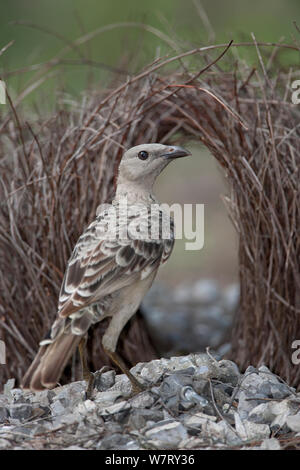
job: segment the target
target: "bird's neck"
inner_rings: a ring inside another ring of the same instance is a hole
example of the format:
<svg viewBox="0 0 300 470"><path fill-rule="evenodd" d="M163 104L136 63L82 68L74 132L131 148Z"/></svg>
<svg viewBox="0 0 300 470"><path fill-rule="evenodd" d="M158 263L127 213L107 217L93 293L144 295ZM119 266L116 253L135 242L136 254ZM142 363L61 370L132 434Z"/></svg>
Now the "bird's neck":
<svg viewBox="0 0 300 470"><path fill-rule="evenodd" d="M153 189L152 185L148 187L146 184L141 185L141 184L124 181L118 181L115 197L115 201L126 198L129 203L134 203L138 202L141 203L150 204L157 201L153 193Z"/></svg>

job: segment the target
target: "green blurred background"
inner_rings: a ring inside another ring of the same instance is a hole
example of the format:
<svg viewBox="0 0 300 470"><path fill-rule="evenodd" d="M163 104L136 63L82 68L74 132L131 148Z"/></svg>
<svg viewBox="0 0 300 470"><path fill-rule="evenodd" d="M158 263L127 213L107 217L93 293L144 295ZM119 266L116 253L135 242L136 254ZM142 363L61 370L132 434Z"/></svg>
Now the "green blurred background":
<svg viewBox="0 0 300 470"><path fill-rule="evenodd" d="M0 77L4 78L8 89L14 100L26 89L28 93L23 101L29 110L35 102L46 111L51 112L57 98L57 89L77 97L88 88L106 85L113 76L124 81L128 73L133 73L159 56L174 53L174 41L178 50L186 50L212 43L225 43L232 39L236 41L251 41L251 31L259 41L282 42L289 43L299 40L299 35L293 25L293 21L300 23L300 0L228 0L224 1L202 0L201 3L191 0L62 0L1 0L0 29L0 49L10 42L15 42L0 58ZM227 284L237 279L237 241L220 196L227 191L221 174L214 160L205 149L193 145L193 158L174 163L161 177L157 185L157 193L161 200L167 202L205 203L205 246L200 252L184 251L184 241L177 241L175 252L159 276L172 284L198 278L215 278L223 284ZM250 62L257 60L254 49L236 50L236 56L245 58ZM59 59L59 64L50 70L40 65L54 58ZM74 41L93 31L92 38L77 45ZM295 53L286 51L284 60L288 61L291 53L295 64ZM97 62L93 67L81 64L83 60ZM111 74L110 67L118 70L117 75ZM14 24L27 21L28 25ZM66 47L65 54L60 52ZM0 112L5 112L2 105Z"/></svg>
<svg viewBox="0 0 300 470"><path fill-rule="evenodd" d="M238 41L250 41L252 31L260 41L289 42L300 36L291 23L299 19L300 7L300 0L252 0L251 2L243 0L204 0L200 2L191 0L115 0L1 0L0 29L0 48L14 39L14 45L0 57L0 74L8 70L12 72L48 61L59 54L61 50L75 40L89 32L96 31L92 38L61 57L66 63L59 66L59 80L70 93L78 93L87 87L90 79L87 66L73 64L84 57L127 72L135 71L155 58L158 54L163 55L171 52L170 43L177 41L179 48L185 50L212 42L217 43L227 42L231 39ZM9 75L8 87L16 92L22 90L25 83L34 77L34 73L39 72L38 66L35 72ZM93 67L93 75L96 80L106 81L109 77L106 68ZM253 48L245 51L239 49L236 54L256 57ZM148 25L167 36L158 37L156 31L146 31L141 24ZM14 23L24 22L37 26L35 28ZM115 23L136 23L136 26L117 25ZM52 81L47 79L44 89L48 89ZM112 29L101 31L101 27L106 29L110 24ZM36 95L31 93L29 100Z"/></svg>

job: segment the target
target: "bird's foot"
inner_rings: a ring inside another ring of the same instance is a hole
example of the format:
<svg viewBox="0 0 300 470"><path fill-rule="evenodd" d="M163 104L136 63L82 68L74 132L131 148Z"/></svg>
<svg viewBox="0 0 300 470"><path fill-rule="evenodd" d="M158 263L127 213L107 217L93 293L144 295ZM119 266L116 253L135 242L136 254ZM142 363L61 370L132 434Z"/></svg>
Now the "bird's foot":
<svg viewBox="0 0 300 470"><path fill-rule="evenodd" d="M88 378L85 378L85 380L87 384L85 392L84 399L85 400L91 399L94 387L95 379L95 375L91 371Z"/></svg>
<svg viewBox="0 0 300 470"><path fill-rule="evenodd" d="M85 400L90 399L92 398L93 392L102 374L112 369L108 366L103 366L100 370L95 372L95 373L90 372L88 376L84 378L87 384L87 385L85 393Z"/></svg>
<svg viewBox="0 0 300 470"><path fill-rule="evenodd" d="M131 384L131 392L130 396L133 396L145 391L149 388L143 384L140 383L135 377L131 375L131 377L129 377Z"/></svg>

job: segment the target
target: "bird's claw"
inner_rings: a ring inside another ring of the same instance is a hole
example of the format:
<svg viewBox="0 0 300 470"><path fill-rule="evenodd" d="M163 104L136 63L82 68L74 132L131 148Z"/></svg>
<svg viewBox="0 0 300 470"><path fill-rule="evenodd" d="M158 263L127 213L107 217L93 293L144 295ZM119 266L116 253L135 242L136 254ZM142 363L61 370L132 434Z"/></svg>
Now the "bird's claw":
<svg viewBox="0 0 300 470"><path fill-rule="evenodd" d="M86 390L84 395L84 399L86 400L91 399L94 387L95 379L95 374L91 372L89 377L86 381L87 383Z"/></svg>

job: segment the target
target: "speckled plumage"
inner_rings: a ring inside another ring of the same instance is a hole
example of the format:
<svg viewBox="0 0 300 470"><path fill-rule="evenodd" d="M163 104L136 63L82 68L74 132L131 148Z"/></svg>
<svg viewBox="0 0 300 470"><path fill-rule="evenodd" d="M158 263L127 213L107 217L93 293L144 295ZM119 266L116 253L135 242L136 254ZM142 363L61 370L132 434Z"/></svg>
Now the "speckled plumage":
<svg viewBox="0 0 300 470"><path fill-rule="evenodd" d="M146 206L147 212L139 210L137 205L126 206L122 201L115 201L111 207L100 213L81 236L76 245L69 261L60 292L58 308L58 317L52 327L50 337L40 343L43 345L52 342L56 337L67 329L70 333L84 335L91 324L98 322L113 314L116 297L115 293L125 287L136 283L148 277L153 271L157 271L159 265L167 260L171 253L174 243L174 221L160 210L151 213L151 204ZM137 228L141 227L139 239L134 239L127 228L133 225ZM156 231L160 237L153 239L149 236L154 229L153 225L157 227ZM166 232L169 228L170 238L162 239L164 225ZM117 223L116 230L109 230L110 225L114 229L114 219ZM125 238L125 231L129 232Z"/></svg>
<svg viewBox="0 0 300 470"><path fill-rule="evenodd" d="M172 151L180 156L189 155L186 151L177 147L170 147L159 144L147 144L133 148L125 153L120 165L117 189L115 199L111 205L99 211L95 219L80 237L68 262L59 297L57 317L47 337L40 343L41 348L23 381L23 387L38 390L55 386L67 361L91 325L108 317L112 318L102 340L105 350L115 351L118 338L124 326L138 308L145 294L152 284L160 264L166 261L170 255L174 244L174 227L172 219L160 209L158 203L152 193L152 188L157 176L169 162ZM147 151L149 162L140 161L137 157L141 151Z"/></svg>

